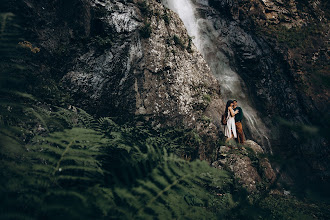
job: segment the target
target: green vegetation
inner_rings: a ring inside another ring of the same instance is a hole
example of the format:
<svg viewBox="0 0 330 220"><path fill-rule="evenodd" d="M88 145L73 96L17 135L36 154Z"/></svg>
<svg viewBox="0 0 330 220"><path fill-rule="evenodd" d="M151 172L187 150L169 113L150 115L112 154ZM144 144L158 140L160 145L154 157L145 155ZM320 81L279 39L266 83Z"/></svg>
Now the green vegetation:
<svg viewBox="0 0 330 220"><path fill-rule="evenodd" d="M175 44L176 45L182 48L183 49L185 49L184 41L181 39L176 35L174 35L173 38L173 40Z"/></svg>
<svg viewBox="0 0 330 220"><path fill-rule="evenodd" d="M82 109L69 105L69 100L61 97L66 94L56 84L48 85L47 89L39 89L39 85L47 85L51 81L41 82L29 67L30 61L39 55L31 50L39 48L30 43L28 47L19 47L18 42L24 42L22 31L16 23L11 13L5 15L1 14L1 28L0 43L1 47L0 104L0 219L154 219L291 219L315 216L320 219L326 219L329 215L327 207L320 207L299 202L295 198L271 195L260 197L246 193L228 171L212 168L205 162L197 160L199 148L206 144L196 131L176 128L157 130L148 125L136 126L136 121L121 122L109 117L97 118L89 114Z"/></svg>
<svg viewBox="0 0 330 220"><path fill-rule="evenodd" d="M266 34L267 36L274 37L278 40L279 43L283 43L287 45L291 48L298 48L296 47L302 48L306 46L306 45L310 45L318 42L313 41L313 38L320 35L322 30L321 26L315 25L309 25L301 27L296 27L290 28L290 29L282 25L271 25L267 27L259 27L258 32L261 34Z"/></svg>
<svg viewBox="0 0 330 220"><path fill-rule="evenodd" d="M329 65L327 47L327 39L328 41L327 32L328 32L326 24L322 22L309 23L301 27L294 27L289 29L282 25L270 25L267 27L258 26L257 32L261 35L266 36L275 40L283 52L289 49L290 56L283 59L290 59L291 70L299 92L300 92L307 98L312 100L317 105L322 105L326 104L327 94L330 88ZM321 118L316 119L318 116L312 113L310 117L314 119L317 124L325 124ZM299 1L305 7L310 7L308 1Z"/></svg>
<svg viewBox="0 0 330 220"><path fill-rule="evenodd" d="M186 46L187 41L180 38L179 36L175 35L174 34L173 39L175 45L180 47L180 48L188 50L186 51L190 53L194 52L192 50L192 39L189 35L188 40L188 45Z"/></svg>
<svg viewBox="0 0 330 220"><path fill-rule="evenodd" d="M55 219L61 217L77 219L104 218L109 217L113 218L128 219L134 216L141 218L169 216L176 218L182 216L215 218L216 212L229 210L234 204L231 197L217 198L216 192L229 192L232 179L226 171L220 172L202 161L188 162L168 153L165 148L161 148L162 139L152 135L153 131L143 128L123 126L118 126L110 118L102 118L95 125L95 129L78 127L48 134L47 136L36 135L28 144L24 144L19 138L13 138L14 134L11 127L1 131L1 185L1 218L25 216L32 218L50 218ZM220 210L215 204L224 204Z"/></svg>
<svg viewBox="0 0 330 220"><path fill-rule="evenodd" d="M206 123L210 123L211 122L211 118L207 117L208 116L203 115L201 119L202 121Z"/></svg>
<svg viewBox="0 0 330 220"><path fill-rule="evenodd" d="M15 64L18 58L21 64L27 56L21 56L31 49L18 47L14 39L11 43L1 41L9 52L0 63L5 71L1 72L1 83L7 87L1 87L0 108L1 121L0 136L0 219L7 219L119 219L163 217L178 218L185 216L189 218L215 218L218 211L226 212L235 204L230 194L222 199L215 194L229 192L232 184L231 175L225 171L219 171L200 161L189 162L179 157L195 159L197 155L196 149L201 143L201 139L195 132L181 129L172 129L157 131L148 126L137 127L129 123L119 125L110 118L102 118L96 119L81 109L72 106L65 108L54 105L51 98L48 103L30 94L22 82L27 77L34 77L25 66ZM8 55L12 54L13 60Z"/></svg>
<svg viewBox="0 0 330 220"><path fill-rule="evenodd" d="M250 201L245 201L245 205L241 205L234 209L232 213L227 219L284 219L282 220L290 219L294 220L303 219L327 219L330 214L326 206L321 207L321 208L313 204L309 204L299 201L292 196L288 196L284 197L275 193L265 196L267 197L252 196Z"/></svg>
<svg viewBox="0 0 330 220"><path fill-rule="evenodd" d="M208 94L204 94L203 96L203 100L207 102L209 104L210 103L212 99L210 95Z"/></svg>

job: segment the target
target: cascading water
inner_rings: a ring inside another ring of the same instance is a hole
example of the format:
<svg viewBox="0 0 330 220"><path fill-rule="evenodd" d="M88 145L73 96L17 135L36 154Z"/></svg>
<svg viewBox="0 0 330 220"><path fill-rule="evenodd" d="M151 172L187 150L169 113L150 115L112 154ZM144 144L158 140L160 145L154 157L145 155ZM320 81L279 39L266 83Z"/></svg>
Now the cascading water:
<svg viewBox="0 0 330 220"><path fill-rule="evenodd" d="M229 65L229 59L220 51L219 46L218 35L211 22L206 19L200 17L196 10L195 6L191 0L163 0L163 4L170 9L178 14L181 19L184 23L189 35L191 36L196 47L199 50L210 67L212 72L218 80L221 86L222 96L226 99L236 99L243 110L245 119L245 128L248 129L252 139L260 143L268 152L272 153L271 147L268 136L268 130L258 115L256 110L253 107L247 95L247 90L245 84L241 78ZM205 0L198 0L199 4L207 5L209 1ZM225 111L221 109L220 112Z"/></svg>

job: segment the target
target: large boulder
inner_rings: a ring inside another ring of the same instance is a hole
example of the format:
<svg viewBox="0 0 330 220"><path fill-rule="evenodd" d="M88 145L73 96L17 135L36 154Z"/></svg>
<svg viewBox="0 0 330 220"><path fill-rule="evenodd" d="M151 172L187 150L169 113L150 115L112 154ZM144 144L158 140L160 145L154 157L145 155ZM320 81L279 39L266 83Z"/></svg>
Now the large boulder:
<svg viewBox="0 0 330 220"><path fill-rule="evenodd" d="M230 143L225 146L222 146L217 149L217 158L212 164L212 166L221 169L226 169L232 171L235 178L237 178L240 184L247 189L247 191L252 193L269 188L273 184L276 179L276 175L268 159L262 156L264 152L260 145L251 140L247 140L243 148L242 146L238 146L234 143Z"/></svg>

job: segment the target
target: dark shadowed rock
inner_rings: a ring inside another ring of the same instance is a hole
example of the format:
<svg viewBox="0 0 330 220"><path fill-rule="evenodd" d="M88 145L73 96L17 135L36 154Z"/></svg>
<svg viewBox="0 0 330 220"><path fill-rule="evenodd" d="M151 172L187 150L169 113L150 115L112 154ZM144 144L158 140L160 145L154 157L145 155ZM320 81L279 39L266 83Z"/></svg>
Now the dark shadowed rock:
<svg viewBox="0 0 330 220"><path fill-rule="evenodd" d="M301 166L309 171L309 177L320 172L327 176L325 179L329 179L329 175L325 174L324 170L329 170L328 156L329 144L323 131L329 129L329 88L328 79L329 65L328 46L329 26L326 1L279 1L275 0L255 1L219 0L209 0L211 7L196 3L200 14L213 24L215 41L219 48L228 59L232 68L242 77L248 89L249 97L253 97L253 102L270 131L270 137L273 149L276 154L286 155L290 154L295 155L299 154L306 162L301 162ZM320 129L318 134L305 132L306 125L310 126L310 129ZM316 168L315 163L321 168ZM325 182L323 177L319 179Z"/></svg>
<svg viewBox="0 0 330 220"><path fill-rule="evenodd" d="M83 108L88 112L100 116L119 116L126 120L138 116L158 128L171 126L195 129L205 138L211 142L216 142L219 138L219 124L220 112L224 107L220 94L220 87L216 79L210 73L210 69L201 55L190 41L186 30L178 15L167 9L160 3L153 1L102 1L90 0L66 2L62 1L46 1L42 3L32 0L26 2L24 7L28 9L28 13L33 21L32 33L36 36L33 43L43 46L41 55L46 59L39 61L51 71L50 75L70 94L72 105Z"/></svg>

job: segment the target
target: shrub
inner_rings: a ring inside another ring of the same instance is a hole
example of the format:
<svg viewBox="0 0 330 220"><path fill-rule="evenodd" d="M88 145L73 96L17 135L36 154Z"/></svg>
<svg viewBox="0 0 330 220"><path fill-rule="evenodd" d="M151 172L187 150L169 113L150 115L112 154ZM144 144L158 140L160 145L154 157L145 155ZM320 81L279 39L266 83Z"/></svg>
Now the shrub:
<svg viewBox="0 0 330 220"><path fill-rule="evenodd" d="M176 35L174 35L173 38L175 45L176 45L182 48L183 49L185 49L185 46L183 41Z"/></svg>

